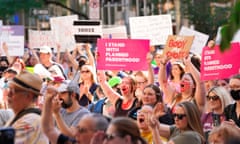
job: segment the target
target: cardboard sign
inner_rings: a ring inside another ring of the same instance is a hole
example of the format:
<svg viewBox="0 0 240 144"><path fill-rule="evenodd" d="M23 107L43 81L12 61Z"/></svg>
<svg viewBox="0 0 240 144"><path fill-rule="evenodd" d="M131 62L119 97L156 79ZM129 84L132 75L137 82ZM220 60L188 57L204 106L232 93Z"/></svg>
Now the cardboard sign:
<svg viewBox="0 0 240 144"><path fill-rule="evenodd" d="M24 26L18 26L14 25L16 26L2 26L1 44L1 53L4 57L5 54L2 48L2 43L5 41L8 47L8 52L10 56L23 56L24 52Z"/></svg>
<svg viewBox="0 0 240 144"><path fill-rule="evenodd" d="M188 56L190 50L194 37L195 36L182 36L170 35L167 40L167 42L163 51L163 54L166 55L168 56L166 57L170 57L174 59L181 59L186 57L187 56Z"/></svg>
<svg viewBox="0 0 240 144"><path fill-rule="evenodd" d="M55 40L59 45L60 43L61 51L65 51L65 49L69 49L69 51L73 50L75 48L76 44L74 38L74 31L73 22L76 20L78 20L78 16L76 15L70 15L72 16L68 16L56 17L50 18L51 29L53 32L55 39Z"/></svg>
<svg viewBox="0 0 240 144"><path fill-rule="evenodd" d="M186 36L195 36L193 42L192 46L191 47L190 52L197 54L201 54L202 52L203 47L205 46L208 40L209 36L205 34L191 29L183 26L180 31L179 34L179 35Z"/></svg>
<svg viewBox="0 0 240 144"><path fill-rule="evenodd" d="M172 24L171 15L156 15L158 16L153 16L135 17L131 17L129 18L130 30L131 38L134 39L149 39L151 45L163 45L165 44L168 37L168 35L172 35L173 33L172 28Z"/></svg>
<svg viewBox="0 0 240 144"><path fill-rule="evenodd" d="M146 60L146 56L149 51L149 40L118 39L98 39L97 45L98 49L97 58L97 69L102 70L147 70L148 66Z"/></svg>
<svg viewBox="0 0 240 144"><path fill-rule="evenodd" d="M118 39L125 39L129 38L127 36L127 31L126 26L116 26L118 27L114 27L104 28L102 29L103 33L102 39L103 38Z"/></svg>
<svg viewBox="0 0 240 144"><path fill-rule="evenodd" d="M30 30L28 31L29 35L29 46L32 48L39 48L43 46L48 46L54 48L56 47L56 44L53 33L52 31L42 31Z"/></svg>
<svg viewBox="0 0 240 144"><path fill-rule="evenodd" d="M212 80L228 78L231 76L236 74L240 72L240 64L238 60L239 60L240 52L240 43L232 43L230 49L225 51L222 53L220 50L219 46L215 46L214 48L205 47L204 46L202 55L201 72L201 80Z"/></svg>

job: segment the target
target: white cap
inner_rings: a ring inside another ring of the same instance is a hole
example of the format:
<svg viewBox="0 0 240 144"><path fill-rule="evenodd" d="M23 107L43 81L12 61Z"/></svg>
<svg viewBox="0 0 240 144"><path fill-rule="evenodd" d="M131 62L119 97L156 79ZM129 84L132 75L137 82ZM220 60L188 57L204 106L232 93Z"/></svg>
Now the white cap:
<svg viewBox="0 0 240 144"><path fill-rule="evenodd" d="M43 46L41 47L39 52L42 53L52 53L52 51L50 47L48 46Z"/></svg>

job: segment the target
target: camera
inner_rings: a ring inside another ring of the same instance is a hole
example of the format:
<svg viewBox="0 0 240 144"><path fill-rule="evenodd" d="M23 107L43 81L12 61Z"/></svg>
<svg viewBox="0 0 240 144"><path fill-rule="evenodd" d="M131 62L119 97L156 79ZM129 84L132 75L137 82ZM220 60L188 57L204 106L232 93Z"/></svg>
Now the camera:
<svg viewBox="0 0 240 144"><path fill-rule="evenodd" d="M0 128L0 143L3 144L14 144L15 134L15 130L13 128L9 127L5 128Z"/></svg>

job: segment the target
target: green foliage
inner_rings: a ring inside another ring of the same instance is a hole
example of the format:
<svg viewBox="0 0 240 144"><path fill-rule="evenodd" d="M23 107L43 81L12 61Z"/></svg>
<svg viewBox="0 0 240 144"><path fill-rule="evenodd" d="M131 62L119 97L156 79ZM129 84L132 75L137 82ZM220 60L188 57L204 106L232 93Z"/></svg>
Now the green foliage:
<svg viewBox="0 0 240 144"><path fill-rule="evenodd" d="M232 10L231 15L228 22L221 30L221 37L220 50L223 51L229 48L230 48L230 44L232 40L234 35L240 28L240 0L238 0Z"/></svg>
<svg viewBox="0 0 240 144"><path fill-rule="evenodd" d="M15 14L16 13L21 12L23 11L28 12L30 8L38 8L42 6L43 5L43 1L39 0L16 0L18 1L14 0L0 0L0 11L1 9L0 15L0 19L6 19Z"/></svg>
<svg viewBox="0 0 240 144"><path fill-rule="evenodd" d="M207 0L181 0L181 9L182 17L189 19L190 23L194 25L196 30L207 34L210 35L210 39L213 39L216 35L218 27L221 26L227 22L230 9L231 8L223 8L215 7L211 7L211 2L226 2L226 0L218 0L213 1Z"/></svg>

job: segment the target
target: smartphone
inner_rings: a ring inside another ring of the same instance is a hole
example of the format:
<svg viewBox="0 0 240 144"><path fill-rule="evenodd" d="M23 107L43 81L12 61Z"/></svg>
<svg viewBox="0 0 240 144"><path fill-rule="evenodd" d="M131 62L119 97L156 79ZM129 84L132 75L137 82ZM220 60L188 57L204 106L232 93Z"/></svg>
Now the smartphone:
<svg viewBox="0 0 240 144"><path fill-rule="evenodd" d="M0 128L0 143L3 144L14 144L15 136L15 130L13 128L9 127L5 128Z"/></svg>
<svg viewBox="0 0 240 144"><path fill-rule="evenodd" d="M220 120L220 115L218 114L214 114L213 112L212 116L213 120L213 126L215 126L215 127L220 125L221 121Z"/></svg>

